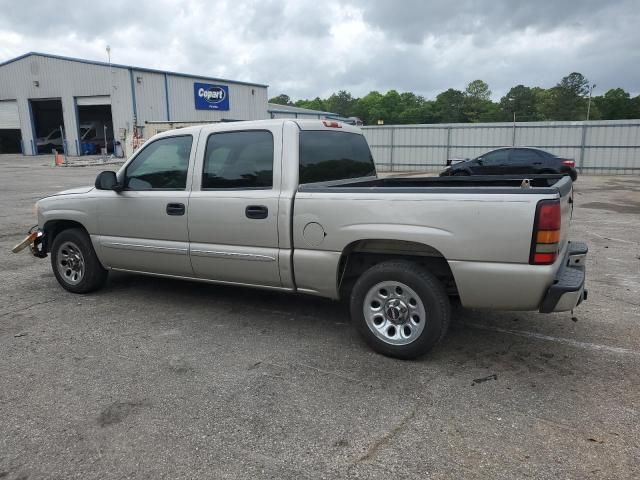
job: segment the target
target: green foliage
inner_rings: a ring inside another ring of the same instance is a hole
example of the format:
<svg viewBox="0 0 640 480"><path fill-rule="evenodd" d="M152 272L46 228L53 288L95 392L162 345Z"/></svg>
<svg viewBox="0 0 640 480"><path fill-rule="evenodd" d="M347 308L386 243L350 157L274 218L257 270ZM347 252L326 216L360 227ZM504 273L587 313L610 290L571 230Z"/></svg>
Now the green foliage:
<svg viewBox="0 0 640 480"><path fill-rule="evenodd" d="M533 121L542 119L538 109L541 102L541 94L534 89L522 85L518 85L511 88L507 94L501 98L499 105L500 111L504 120L513 120L514 113L517 121Z"/></svg>
<svg viewBox="0 0 640 480"><path fill-rule="evenodd" d="M285 105L293 105L291 101L289 96L285 94L281 94L268 100L270 104L271 103Z"/></svg>
<svg viewBox="0 0 640 480"><path fill-rule="evenodd" d="M545 118L556 120L582 120L586 118L587 104L587 97L589 93L589 81L580 73L574 72L564 78L554 87L550 90L550 94L542 109Z"/></svg>
<svg viewBox="0 0 640 480"><path fill-rule="evenodd" d="M471 81L464 91L451 88L439 93L433 101L411 92L400 92L393 90L383 93L374 90L360 98L355 98L349 92L342 90L332 94L326 99L299 100L293 103L288 95L282 94L269 100L271 102L330 112L346 117L357 116L367 125L375 125L381 120L386 124L452 123L513 121L515 113L516 121L565 120L584 120L586 116L590 86L589 80L579 73L573 72L559 81L554 87L547 89L522 85L515 86L497 102L492 101L489 85L481 79ZM640 118L640 96L633 98L621 88L608 90L603 96L591 98L590 119L613 119Z"/></svg>
<svg viewBox="0 0 640 480"><path fill-rule="evenodd" d="M638 107L640 97L632 99L629 93L620 88L608 90L602 97L596 97L593 102L601 119L626 119L639 118L640 114ZM592 113L591 118L595 118L593 114L594 105L592 103Z"/></svg>
<svg viewBox="0 0 640 480"><path fill-rule="evenodd" d="M434 104L434 108L438 122L436 123L464 123L469 121L465 113L465 94L461 91L450 88L437 96Z"/></svg>

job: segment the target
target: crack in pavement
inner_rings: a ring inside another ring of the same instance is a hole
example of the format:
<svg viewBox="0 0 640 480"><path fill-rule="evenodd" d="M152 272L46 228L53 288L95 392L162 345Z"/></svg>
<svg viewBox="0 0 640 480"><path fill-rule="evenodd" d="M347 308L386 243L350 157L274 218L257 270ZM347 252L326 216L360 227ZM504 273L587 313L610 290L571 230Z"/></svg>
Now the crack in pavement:
<svg viewBox="0 0 640 480"><path fill-rule="evenodd" d="M386 445L395 437L401 433L402 431L406 429L409 423L415 416L417 412L416 408L402 419L399 424L389 430L371 444L363 456L362 456L356 460L349 466L348 471L350 473L352 469L356 467L360 463L365 462L371 459Z"/></svg>
<svg viewBox="0 0 640 480"><path fill-rule="evenodd" d="M4 317L11 314L21 312L32 308L36 306L42 305L54 302L58 300L59 299L51 299L46 301L34 303L17 309L6 312L4 312L0 313L0 317Z"/></svg>

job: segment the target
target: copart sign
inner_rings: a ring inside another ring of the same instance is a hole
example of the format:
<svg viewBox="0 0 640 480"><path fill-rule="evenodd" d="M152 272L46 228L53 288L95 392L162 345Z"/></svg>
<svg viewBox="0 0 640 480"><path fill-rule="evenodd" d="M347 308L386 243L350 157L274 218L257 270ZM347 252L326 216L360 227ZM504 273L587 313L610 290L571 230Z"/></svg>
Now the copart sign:
<svg viewBox="0 0 640 480"><path fill-rule="evenodd" d="M229 110L229 95L228 86L222 85L217 85L201 83L194 83L194 90L195 108L198 110Z"/></svg>

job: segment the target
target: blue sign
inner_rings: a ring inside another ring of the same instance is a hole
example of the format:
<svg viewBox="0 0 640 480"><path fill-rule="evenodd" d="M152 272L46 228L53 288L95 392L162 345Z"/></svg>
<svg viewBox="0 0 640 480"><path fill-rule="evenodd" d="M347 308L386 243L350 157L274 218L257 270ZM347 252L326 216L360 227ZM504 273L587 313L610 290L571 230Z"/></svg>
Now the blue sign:
<svg viewBox="0 0 640 480"><path fill-rule="evenodd" d="M198 110L214 110L229 111L229 95L228 86L222 85L217 85L201 83L194 83L194 90L195 108Z"/></svg>

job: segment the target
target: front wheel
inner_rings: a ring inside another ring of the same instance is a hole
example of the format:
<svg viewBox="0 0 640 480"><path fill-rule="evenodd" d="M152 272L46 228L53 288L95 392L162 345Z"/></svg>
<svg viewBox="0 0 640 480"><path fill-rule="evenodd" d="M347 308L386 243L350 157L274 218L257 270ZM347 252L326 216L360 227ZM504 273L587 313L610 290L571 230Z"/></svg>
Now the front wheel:
<svg viewBox="0 0 640 480"><path fill-rule="evenodd" d="M55 238L51 247L51 262L54 274L61 286L72 293L87 293L98 289L105 283L108 273L101 265L95 253L89 237L82 229L76 228L62 231Z"/></svg>
<svg viewBox="0 0 640 480"><path fill-rule="evenodd" d="M450 303L443 286L437 278L417 264L407 261L387 261L371 267L357 281L352 291L350 303L351 316L359 332L367 343L376 351L388 356L404 359L413 359L428 352L443 338L447 331L450 319Z"/></svg>

